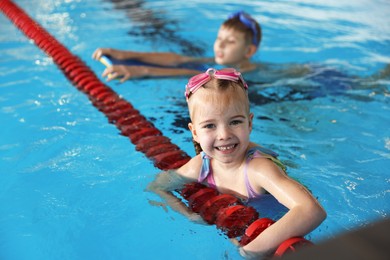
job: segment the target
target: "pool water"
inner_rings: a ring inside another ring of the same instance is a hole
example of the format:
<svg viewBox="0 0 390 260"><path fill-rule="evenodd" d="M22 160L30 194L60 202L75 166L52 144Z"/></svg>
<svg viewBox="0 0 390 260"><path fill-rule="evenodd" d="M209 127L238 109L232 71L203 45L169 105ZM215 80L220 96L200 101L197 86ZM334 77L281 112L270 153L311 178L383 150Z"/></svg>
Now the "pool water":
<svg viewBox="0 0 390 260"><path fill-rule="evenodd" d="M206 1L127 1L67 0L62 1L16 0L20 6L99 75L104 69L103 65L91 59L92 52L99 46L142 51L173 51L191 55L212 56L212 43L220 24L230 12L245 9L259 20L263 27L263 40L255 61L270 63L277 68L296 63L318 68L311 75L299 78L268 74L249 75L251 108L255 118L252 140L276 151L288 166L288 174L305 185L327 210L328 218L306 238L317 243L388 216L390 211L389 185L390 179L389 78L368 78L390 64L390 4L384 0L328 1L219 1L213 4ZM151 205L159 198L144 189L159 171L147 157L136 151L134 145L106 120L104 115L91 105L87 97L73 87L48 57L22 34L4 15L0 15L0 113L2 122L0 143L2 176L0 183L0 259L241 259L235 246L213 226L195 224L173 211ZM176 144L189 154L194 155L190 134L186 127L188 120L183 93L186 78L132 80L122 84L114 82L107 83L139 110Z"/></svg>

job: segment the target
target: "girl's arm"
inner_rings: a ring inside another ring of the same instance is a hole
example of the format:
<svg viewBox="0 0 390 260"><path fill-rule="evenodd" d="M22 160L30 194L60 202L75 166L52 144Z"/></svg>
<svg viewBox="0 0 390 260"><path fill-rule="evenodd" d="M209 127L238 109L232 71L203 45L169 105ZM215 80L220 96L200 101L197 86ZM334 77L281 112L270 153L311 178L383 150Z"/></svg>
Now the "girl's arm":
<svg viewBox="0 0 390 260"><path fill-rule="evenodd" d="M303 236L315 229L326 217L326 213L315 198L301 185L297 182L291 179L278 167L268 159L261 158L252 160L250 165L252 169L262 169L254 172L254 184L263 188L273 195L280 203L286 206L289 210L283 217L265 230L255 239L247 245L241 248L241 253L247 257L252 257L262 255L266 255L273 252L282 242L292 237L299 236Z"/></svg>
<svg viewBox="0 0 390 260"><path fill-rule="evenodd" d="M198 155L176 171L172 170L159 173L154 180L148 185L147 190L151 191L155 193L161 197L172 209L182 214L192 220L192 221L203 222L201 216L193 212L178 198L172 192L178 190L184 189L183 188L186 183L195 182L197 181L197 174L196 169L200 169L196 166L199 162Z"/></svg>
<svg viewBox="0 0 390 260"><path fill-rule="evenodd" d="M155 193L161 197L172 209L182 214L187 217L191 218L194 213L178 198L171 192L182 189L185 183L191 182L187 179L179 175L174 171L172 170L170 171L162 172L158 174L153 182L148 185L147 190L151 191Z"/></svg>

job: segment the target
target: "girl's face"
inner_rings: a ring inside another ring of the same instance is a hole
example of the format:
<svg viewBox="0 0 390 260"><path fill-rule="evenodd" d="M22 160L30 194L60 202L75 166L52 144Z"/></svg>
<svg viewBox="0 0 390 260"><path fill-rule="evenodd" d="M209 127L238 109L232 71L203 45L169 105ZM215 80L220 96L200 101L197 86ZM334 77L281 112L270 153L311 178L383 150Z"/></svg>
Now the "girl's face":
<svg viewBox="0 0 390 260"><path fill-rule="evenodd" d="M219 31L216 39L214 43L214 47L215 63L222 65L227 65L236 66L240 64L240 63L249 59L251 55L249 55L249 48L250 44L245 41L245 33L237 31L233 29L222 26Z"/></svg>
<svg viewBox="0 0 390 260"><path fill-rule="evenodd" d="M193 122L188 125L193 135L194 140L200 144L204 152L209 156L223 163L230 163L243 158L249 144L249 136L252 129L252 121L253 115L248 112L245 100L246 97L244 93L239 94L231 91L217 92L215 90L205 89L201 88L190 98L196 98L191 117Z"/></svg>

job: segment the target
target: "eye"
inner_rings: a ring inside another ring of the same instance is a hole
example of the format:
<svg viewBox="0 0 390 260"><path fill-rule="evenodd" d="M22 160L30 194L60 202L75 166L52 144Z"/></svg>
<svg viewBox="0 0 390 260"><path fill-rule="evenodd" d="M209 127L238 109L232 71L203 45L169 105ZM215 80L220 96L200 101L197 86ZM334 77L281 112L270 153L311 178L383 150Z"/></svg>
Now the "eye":
<svg viewBox="0 0 390 260"><path fill-rule="evenodd" d="M228 43L233 44L236 42L236 39L232 38L229 38L227 41Z"/></svg>
<svg viewBox="0 0 390 260"><path fill-rule="evenodd" d="M233 120L233 122L232 120L230 124L233 125L238 125L243 123L243 120Z"/></svg>
<svg viewBox="0 0 390 260"><path fill-rule="evenodd" d="M201 127L207 129L211 129L215 128L215 125L214 124L207 124Z"/></svg>

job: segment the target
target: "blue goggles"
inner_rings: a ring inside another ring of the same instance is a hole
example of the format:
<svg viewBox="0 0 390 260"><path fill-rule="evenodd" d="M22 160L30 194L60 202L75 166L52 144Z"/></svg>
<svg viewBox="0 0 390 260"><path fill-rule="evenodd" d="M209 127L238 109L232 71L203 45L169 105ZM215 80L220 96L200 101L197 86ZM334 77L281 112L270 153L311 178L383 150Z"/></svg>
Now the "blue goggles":
<svg viewBox="0 0 390 260"><path fill-rule="evenodd" d="M236 18L238 17L241 22L248 28L253 32L253 36L252 43L257 46L258 44L257 37L258 33L254 19L248 14L242 11L238 11L231 14L228 18L229 19Z"/></svg>

